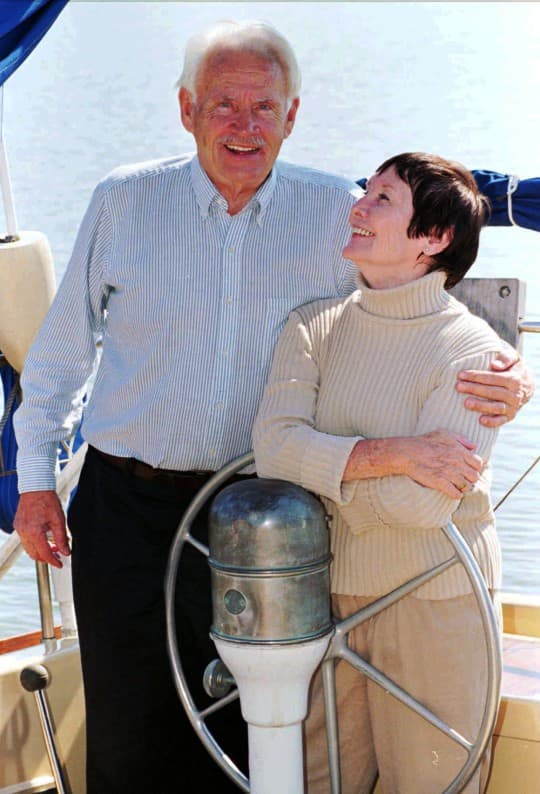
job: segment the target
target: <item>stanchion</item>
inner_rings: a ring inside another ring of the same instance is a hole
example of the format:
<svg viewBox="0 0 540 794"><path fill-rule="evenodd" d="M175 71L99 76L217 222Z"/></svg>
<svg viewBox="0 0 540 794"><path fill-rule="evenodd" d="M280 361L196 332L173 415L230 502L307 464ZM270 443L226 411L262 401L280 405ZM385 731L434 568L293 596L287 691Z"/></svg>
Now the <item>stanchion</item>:
<svg viewBox="0 0 540 794"><path fill-rule="evenodd" d="M34 695L47 752L49 759L58 794L71 794L71 790L64 765L61 760L55 737L55 731L50 709L45 690L50 681L49 671L44 665L36 664L24 668L21 672L20 679L23 688Z"/></svg>

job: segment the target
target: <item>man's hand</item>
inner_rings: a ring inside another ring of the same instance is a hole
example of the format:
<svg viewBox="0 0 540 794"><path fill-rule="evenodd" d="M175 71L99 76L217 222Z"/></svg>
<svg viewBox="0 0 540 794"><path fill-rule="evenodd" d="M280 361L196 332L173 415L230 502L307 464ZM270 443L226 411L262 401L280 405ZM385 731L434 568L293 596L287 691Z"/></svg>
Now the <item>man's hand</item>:
<svg viewBox="0 0 540 794"><path fill-rule="evenodd" d="M63 567L58 554L66 556L70 554L64 513L56 491L48 490L23 493L20 497L18 508L14 521L14 526L28 555L34 560L48 563L58 568Z"/></svg>
<svg viewBox="0 0 540 794"><path fill-rule="evenodd" d="M460 499L477 481L484 466L482 458L474 453L475 445L462 436L443 430L437 430L418 436L364 440L357 443L353 449L343 475L343 481L395 475L406 475L420 484L439 491L455 499Z"/></svg>
<svg viewBox="0 0 540 794"><path fill-rule="evenodd" d="M499 353L491 365L491 371L466 370L458 374L457 390L472 395L465 400L465 407L481 414L479 421L483 425L489 427L497 427L514 419L519 409L531 399L535 388L533 376L516 351L505 351Z"/></svg>

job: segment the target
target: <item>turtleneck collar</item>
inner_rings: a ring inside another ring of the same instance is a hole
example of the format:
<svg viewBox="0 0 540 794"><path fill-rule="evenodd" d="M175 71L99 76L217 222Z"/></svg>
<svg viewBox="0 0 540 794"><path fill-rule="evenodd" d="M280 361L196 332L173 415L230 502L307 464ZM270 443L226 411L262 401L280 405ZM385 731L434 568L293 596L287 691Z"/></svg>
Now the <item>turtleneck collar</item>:
<svg viewBox="0 0 540 794"><path fill-rule="evenodd" d="M382 317L394 319L411 319L436 313L448 308L451 296L443 289L447 274L441 271L436 271L399 287L384 289L372 289L367 286L360 275L357 280L358 290L354 295L354 300L367 313Z"/></svg>

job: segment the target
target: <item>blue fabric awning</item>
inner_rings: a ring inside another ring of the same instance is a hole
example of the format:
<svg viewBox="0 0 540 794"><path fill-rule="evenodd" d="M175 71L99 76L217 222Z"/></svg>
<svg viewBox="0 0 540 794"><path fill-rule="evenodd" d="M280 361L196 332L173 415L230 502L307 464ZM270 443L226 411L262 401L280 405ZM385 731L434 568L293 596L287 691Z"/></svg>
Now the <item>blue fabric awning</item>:
<svg viewBox="0 0 540 794"><path fill-rule="evenodd" d="M4 359L0 359L0 378L4 401L4 414L1 420L0 467L0 529L9 534L14 531L13 523L19 499L16 465L17 447L13 425L13 416L21 401L21 396L18 375Z"/></svg>
<svg viewBox="0 0 540 794"><path fill-rule="evenodd" d="M521 180L516 176L487 170L471 170L479 189L489 202L491 210L490 214L486 221L486 225L495 226L518 226L532 230L540 231L540 177ZM357 184L365 189L367 178L357 179Z"/></svg>
<svg viewBox="0 0 540 794"><path fill-rule="evenodd" d="M43 37L69 0L0 0L0 84L1 86L28 56Z"/></svg>
<svg viewBox="0 0 540 794"><path fill-rule="evenodd" d="M540 232L540 177L520 180L517 176L485 170L477 170L472 172L479 188L489 201L491 208L491 215L489 219L489 225L496 226L507 226L514 225Z"/></svg>

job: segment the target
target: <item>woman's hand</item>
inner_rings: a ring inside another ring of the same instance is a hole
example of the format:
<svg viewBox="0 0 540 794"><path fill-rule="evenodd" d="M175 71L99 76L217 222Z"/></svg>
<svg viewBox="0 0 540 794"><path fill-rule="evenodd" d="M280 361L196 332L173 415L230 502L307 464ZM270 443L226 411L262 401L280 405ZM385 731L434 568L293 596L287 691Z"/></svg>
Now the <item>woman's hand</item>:
<svg viewBox="0 0 540 794"><path fill-rule="evenodd" d="M477 481L484 466L484 460L474 453L475 445L463 436L441 429L416 436L366 440L357 442L351 453L343 474L343 481L395 475L406 475L419 484L439 491L454 499L460 499Z"/></svg>
<svg viewBox="0 0 540 794"><path fill-rule="evenodd" d="M402 439L404 446L404 473L420 484L439 491L455 499L459 499L476 483L485 464L482 458L474 453L475 445L462 436L445 430L437 430L420 436Z"/></svg>
<svg viewBox="0 0 540 794"><path fill-rule="evenodd" d="M534 379L532 374L516 351L506 350L497 355L491 365L491 371L467 370L458 373L457 391L472 395L465 400L465 407L481 414L479 422L486 427L497 427L513 420L520 409L531 399L535 389Z"/></svg>

